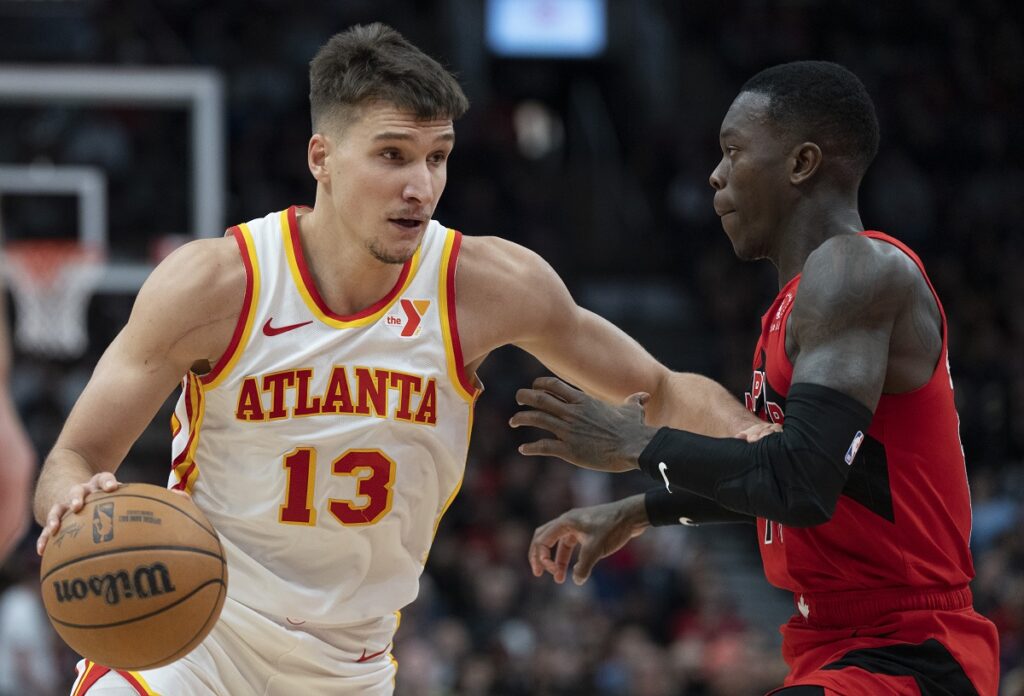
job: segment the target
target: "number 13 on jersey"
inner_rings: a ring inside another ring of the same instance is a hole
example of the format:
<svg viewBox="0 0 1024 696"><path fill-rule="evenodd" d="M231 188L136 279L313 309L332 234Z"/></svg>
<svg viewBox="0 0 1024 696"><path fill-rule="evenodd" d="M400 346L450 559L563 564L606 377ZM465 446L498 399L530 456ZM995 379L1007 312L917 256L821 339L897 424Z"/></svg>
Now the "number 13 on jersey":
<svg viewBox="0 0 1024 696"><path fill-rule="evenodd" d="M349 450L333 461L331 465L332 475L357 477L356 494L366 500L365 504L358 505L352 500L328 499L327 510L344 526L362 526L374 524L391 510L396 463L378 449L363 450ZM284 504L280 506L279 521L287 524L316 525L316 510L312 505L318 452L313 448L299 447L284 456L283 463L287 478Z"/></svg>

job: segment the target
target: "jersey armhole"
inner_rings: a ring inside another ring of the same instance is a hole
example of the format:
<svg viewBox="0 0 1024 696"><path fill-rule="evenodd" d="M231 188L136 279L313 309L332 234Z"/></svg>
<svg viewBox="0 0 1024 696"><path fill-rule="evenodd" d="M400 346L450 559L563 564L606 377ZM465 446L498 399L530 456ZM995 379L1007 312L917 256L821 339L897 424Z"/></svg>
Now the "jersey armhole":
<svg viewBox="0 0 1024 696"><path fill-rule="evenodd" d="M449 375L456 390L465 400L471 403L479 396L481 390L474 375L467 375L459 337L456 310L456 272L462 236L457 230L448 229L442 259L439 294L441 323L444 339Z"/></svg>
<svg viewBox="0 0 1024 696"><path fill-rule="evenodd" d="M198 378L206 390L216 388L230 372L247 344L252 330L252 325L255 317L256 301L259 295L259 269L251 232L245 223L228 230L238 244L240 256L246 272L246 287L242 307L230 342L224 353L209 372Z"/></svg>

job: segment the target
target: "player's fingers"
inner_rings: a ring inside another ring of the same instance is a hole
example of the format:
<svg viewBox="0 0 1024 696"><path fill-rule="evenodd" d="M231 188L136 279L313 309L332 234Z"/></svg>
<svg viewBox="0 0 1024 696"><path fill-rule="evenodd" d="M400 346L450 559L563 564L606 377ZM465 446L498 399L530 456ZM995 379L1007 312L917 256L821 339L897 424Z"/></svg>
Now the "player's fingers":
<svg viewBox="0 0 1024 696"><path fill-rule="evenodd" d="M651 397L649 393L643 392L638 392L631 395L624 400L627 405L633 405L638 406L641 408L645 407Z"/></svg>
<svg viewBox="0 0 1024 696"><path fill-rule="evenodd" d="M582 585L589 578L593 568L601 556L599 543L585 543L580 547L579 556L573 569L573 582L577 585Z"/></svg>
<svg viewBox="0 0 1024 696"><path fill-rule="evenodd" d="M568 566L574 550L577 545L577 539L574 535L560 539L555 551L554 565L555 569L555 580L559 583L563 583L565 579Z"/></svg>
<svg viewBox="0 0 1024 696"><path fill-rule="evenodd" d="M115 476L112 472L101 472L93 477L92 481L96 491L101 490L107 492L111 492L117 489L120 485Z"/></svg>
<svg viewBox="0 0 1024 696"><path fill-rule="evenodd" d="M71 511L76 512L80 511L84 504L86 496L90 491L87 484L76 484L69 489L68 507Z"/></svg>
<svg viewBox="0 0 1024 696"><path fill-rule="evenodd" d="M561 399L544 390L522 388L516 391L516 403L521 406L529 406L554 415L560 417L568 415L571 406Z"/></svg>
<svg viewBox="0 0 1024 696"><path fill-rule="evenodd" d="M533 442L522 444L517 450L522 454L528 456L544 456L557 457L571 463L574 463L571 457L571 452L568 446L563 441L552 439L544 439Z"/></svg>
<svg viewBox="0 0 1024 696"><path fill-rule="evenodd" d="M550 556L550 551L552 546L557 538L557 534L552 533L557 524L557 520L552 520L538 527L535 531L528 550L528 558L533 572L536 577L540 577L544 573L543 559Z"/></svg>
<svg viewBox="0 0 1024 696"><path fill-rule="evenodd" d="M50 532L48 526L43 528L37 540L36 547L37 555L42 556L50 536Z"/></svg>
<svg viewBox="0 0 1024 696"><path fill-rule="evenodd" d="M518 411L510 418L509 423L512 428L525 427L533 427L547 430L556 435L560 436L564 432L565 422L559 418L543 411L532 410Z"/></svg>
<svg viewBox="0 0 1024 696"><path fill-rule="evenodd" d="M585 395L582 391L571 386L558 378L551 376L545 376L535 379L532 385L535 390L542 390L553 394L567 403L579 403L584 400Z"/></svg>
<svg viewBox="0 0 1024 696"><path fill-rule="evenodd" d="M766 423L765 424L752 426L737 434L737 438L742 439L749 443L756 442L761 439L776 432L781 432L781 427L776 424Z"/></svg>
<svg viewBox="0 0 1024 696"><path fill-rule="evenodd" d="M48 513L46 522L37 541L37 553L41 556L49 539L53 537L60 528L62 516L69 510L68 504L60 503L53 506Z"/></svg>

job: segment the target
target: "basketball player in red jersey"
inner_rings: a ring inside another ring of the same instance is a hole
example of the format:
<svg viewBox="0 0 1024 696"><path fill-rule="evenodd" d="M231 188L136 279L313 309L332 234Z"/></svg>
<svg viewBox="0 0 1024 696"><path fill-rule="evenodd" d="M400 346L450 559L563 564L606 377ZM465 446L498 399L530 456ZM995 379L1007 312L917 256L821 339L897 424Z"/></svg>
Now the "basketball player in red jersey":
<svg viewBox="0 0 1024 696"><path fill-rule="evenodd" d="M884 232L865 231L857 207L857 188L878 147L878 126L872 102L859 79L838 64L799 61L764 70L746 83L723 120L720 135L723 157L709 178L723 227L740 259L770 259L778 271L780 292L762 320L762 333L754 354L752 387L746 398L748 408L785 429L758 442L714 438L644 424L644 394L635 395L619 408L603 404L551 377L518 392L519 403L535 408L514 415L512 425L543 427L556 437L522 446L525 454L560 457L580 466L610 472L641 468L665 486L616 503L571 511L538 529L529 553L533 571L563 580L575 546L581 546L574 580L583 583L595 563L653 524L749 521L755 518L766 575L770 583L793 592L797 612L783 628L784 656L791 670L779 695L943 694L996 696L998 688L997 634L993 625L973 610L969 583L974 573L968 545L971 525L970 500L947 359L946 317L918 256Z"/></svg>

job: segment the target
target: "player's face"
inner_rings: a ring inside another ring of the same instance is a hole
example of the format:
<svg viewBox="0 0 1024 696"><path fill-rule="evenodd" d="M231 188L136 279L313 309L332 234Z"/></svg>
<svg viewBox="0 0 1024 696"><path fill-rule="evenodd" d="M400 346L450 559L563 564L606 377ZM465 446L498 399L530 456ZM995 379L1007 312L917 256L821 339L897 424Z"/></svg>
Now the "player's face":
<svg viewBox="0 0 1024 696"><path fill-rule="evenodd" d="M768 99L765 95L743 91L734 101L722 122L720 133L720 141L723 157L708 180L715 190L714 207L738 257L744 259L773 258L780 232L796 191L789 185L787 149L777 130L767 122L765 116Z"/></svg>
<svg viewBox="0 0 1024 696"><path fill-rule="evenodd" d="M325 165L328 172L327 182L321 180L327 190L344 234L362 244L374 258L385 263L404 263L415 253L446 184L448 158L455 142L452 120L421 121L411 114L384 102L362 106L354 119L327 138Z"/></svg>

